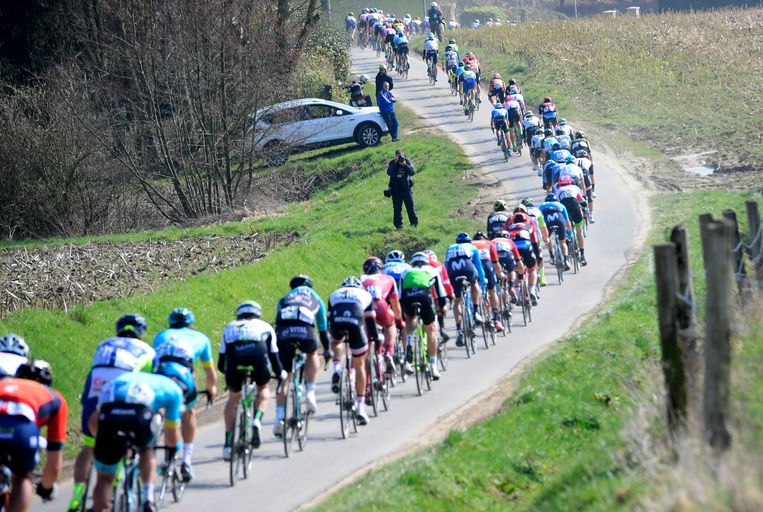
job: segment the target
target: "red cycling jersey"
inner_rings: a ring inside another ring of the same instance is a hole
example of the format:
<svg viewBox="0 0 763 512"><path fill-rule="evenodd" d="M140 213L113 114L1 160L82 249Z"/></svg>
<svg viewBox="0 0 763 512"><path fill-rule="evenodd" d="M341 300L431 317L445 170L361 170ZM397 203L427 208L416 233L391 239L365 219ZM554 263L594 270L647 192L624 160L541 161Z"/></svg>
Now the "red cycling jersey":
<svg viewBox="0 0 763 512"><path fill-rule="evenodd" d="M520 262L520 256L519 252L514 243L511 239L507 238L497 237L492 240L497 252L499 253L499 258L501 254L509 253L513 254L515 260Z"/></svg>
<svg viewBox="0 0 763 512"><path fill-rule="evenodd" d="M495 263L498 263L498 254L495 246L491 240L484 239L486 240L473 240L471 244L478 248L480 254L480 258L483 262L488 261Z"/></svg>
<svg viewBox="0 0 763 512"><path fill-rule="evenodd" d="M38 427L47 426L48 451L60 450L65 442L68 414L68 404L58 391L31 380L14 378L8 378L0 381L0 415L10 415L23 416L36 423Z"/></svg>
<svg viewBox="0 0 763 512"><path fill-rule="evenodd" d="M380 273L361 276L361 282L363 287L367 290L374 300L374 308L377 323L383 327L390 327L395 321L394 313L391 308L388 301L399 296L395 279L389 275Z"/></svg>

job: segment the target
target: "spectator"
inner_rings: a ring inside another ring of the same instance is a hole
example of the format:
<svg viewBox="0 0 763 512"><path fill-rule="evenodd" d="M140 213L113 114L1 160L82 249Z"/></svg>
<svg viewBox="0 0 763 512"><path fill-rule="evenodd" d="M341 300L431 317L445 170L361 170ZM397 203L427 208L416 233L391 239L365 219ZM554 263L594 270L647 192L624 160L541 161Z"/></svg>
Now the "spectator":
<svg viewBox="0 0 763 512"><path fill-rule="evenodd" d="M398 132L398 122L394 108L394 103L398 100L391 91L388 83L384 81L383 87L381 92L377 94L377 103L380 109L380 113L384 119L388 127L393 142L399 141Z"/></svg>
<svg viewBox="0 0 763 512"><path fill-rule="evenodd" d="M376 90L375 94L378 95L382 91L382 87L385 82L389 84L389 89L392 90L393 88L393 80L387 73L387 67L383 64L379 66L379 71L376 76L375 80L376 82Z"/></svg>
<svg viewBox="0 0 763 512"><path fill-rule="evenodd" d="M418 224L418 220L412 192L413 181L412 177L415 173L415 169L413 164L410 160L406 158L402 150L398 149L395 153L395 158L389 162L387 172L389 179L389 188L393 203L393 223L396 229L402 229L403 225L402 218L402 205L405 204L409 222L411 226L416 227Z"/></svg>

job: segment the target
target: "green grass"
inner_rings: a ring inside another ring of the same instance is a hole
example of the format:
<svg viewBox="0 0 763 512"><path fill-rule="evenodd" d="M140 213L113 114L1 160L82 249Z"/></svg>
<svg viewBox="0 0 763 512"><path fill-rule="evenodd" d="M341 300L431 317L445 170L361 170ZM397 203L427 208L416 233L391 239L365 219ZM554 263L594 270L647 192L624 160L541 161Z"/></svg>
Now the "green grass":
<svg viewBox="0 0 763 512"><path fill-rule="evenodd" d="M529 23L489 30L462 30L454 34L462 51L475 50L488 80L493 71L500 71L505 78L514 77L522 84L526 99L533 108L546 95L552 96L564 117L590 120L606 130L621 130L629 136L673 152L719 150L712 158L728 165L757 166L763 154L761 127L763 108L754 91L763 87L763 34L759 29L763 16L763 8L689 13L674 13L612 19L595 17L549 23Z"/></svg>
<svg viewBox="0 0 763 512"><path fill-rule="evenodd" d="M126 299L112 300L71 308L68 313L60 310L26 309L0 321L0 332L12 331L24 336L32 348L32 354L50 361L55 372L55 383L70 403L72 427L79 425L78 399L95 345L113 333L115 318L126 312L138 312L148 317L150 338L165 325L167 312L181 304L192 309L198 321L197 327L211 338L216 349L224 325L232 319L236 305L244 299L255 299L263 305L265 318L274 318L276 300L287 291L290 277L298 273L308 273L314 278L316 290L324 296L337 287L345 276L360 273L360 265L369 254L385 255L392 248L403 248L408 255L415 249L430 247L441 250L457 231L473 227L473 221L459 217L455 212L478 192L478 182L461 179L470 165L458 146L441 136L407 137L403 131L403 142L393 145L387 143L374 148L338 152L324 151L320 166L339 170L350 168L351 172L346 180L317 194L311 200L290 205L281 216L255 225L259 230L263 225L273 230L292 230L303 234L299 242L277 248L269 255L256 263L210 275L200 276ZM418 229L407 228L398 232L393 229L391 201L383 197L382 191L387 185L386 166L397 147L402 147L417 166L415 195L420 221ZM202 229L217 233L227 233L253 229L252 225L227 224ZM416 120L410 112L401 111L402 127L412 127ZM164 236L158 232L133 236Z"/></svg>
<svg viewBox="0 0 763 512"><path fill-rule="evenodd" d="M526 371L516 392L505 404L501 413L465 431L452 431L443 443L378 470L327 499L317 510L516 510L548 511L593 510L609 511L633 506L651 483L631 455L621 433L644 394L660 393L660 385L648 380L660 363L651 250L647 250L629 272L626 282L580 330L562 340L557 347ZM671 226L683 221L689 230L691 257L698 295L705 293L696 215L709 211L718 215L729 206L743 212L743 200L755 194L719 191L656 196L652 202L654 214L650 243L664 241ZM763 404L763 387L758 375L752 401ZM759 427L763 425L763 415L759 406L755 411ZM652 422L658 438L662 425L656 417ZM753 349L758 365L763 359L759 346Z"/></svg>

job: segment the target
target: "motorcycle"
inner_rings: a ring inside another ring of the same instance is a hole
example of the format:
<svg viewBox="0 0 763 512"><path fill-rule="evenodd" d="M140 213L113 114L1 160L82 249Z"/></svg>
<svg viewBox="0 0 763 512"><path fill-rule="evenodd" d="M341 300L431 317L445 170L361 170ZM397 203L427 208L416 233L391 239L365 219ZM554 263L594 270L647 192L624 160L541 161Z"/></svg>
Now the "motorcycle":
<svg viewBox="0 0 763 512"><path fill-rule="evenodd" d="M359 82L355 81L345 87L346 92L350 95L349 105L357 107L368 107L373 106L371 96L364 93L363 88L364 81Z"/></svg>

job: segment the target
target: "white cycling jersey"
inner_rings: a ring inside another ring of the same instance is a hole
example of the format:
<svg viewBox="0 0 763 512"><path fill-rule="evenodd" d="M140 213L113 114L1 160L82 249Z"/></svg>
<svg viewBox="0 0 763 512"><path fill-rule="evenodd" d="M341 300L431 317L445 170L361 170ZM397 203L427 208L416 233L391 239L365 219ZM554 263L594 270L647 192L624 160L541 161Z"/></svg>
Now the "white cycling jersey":
<svg viewBox="0 0 763 512"><path fill-rule="evenodd" d="M438 51L439 49L439 45L438 41L435 39L433 40L425 40L424 45L424 49L427 51Z"/></svg>
<svg viewBox="0 0 763 512"><path fill-rule="evenodd" d="M234 320L225 326L219 350L219 354L225 354L227 345L234 344L240 342L271 342L267 350L271 353L278 353L278 348L276 342L276 335L274 329L265 321L258 319L242 319L240 320Z"/></svg>

